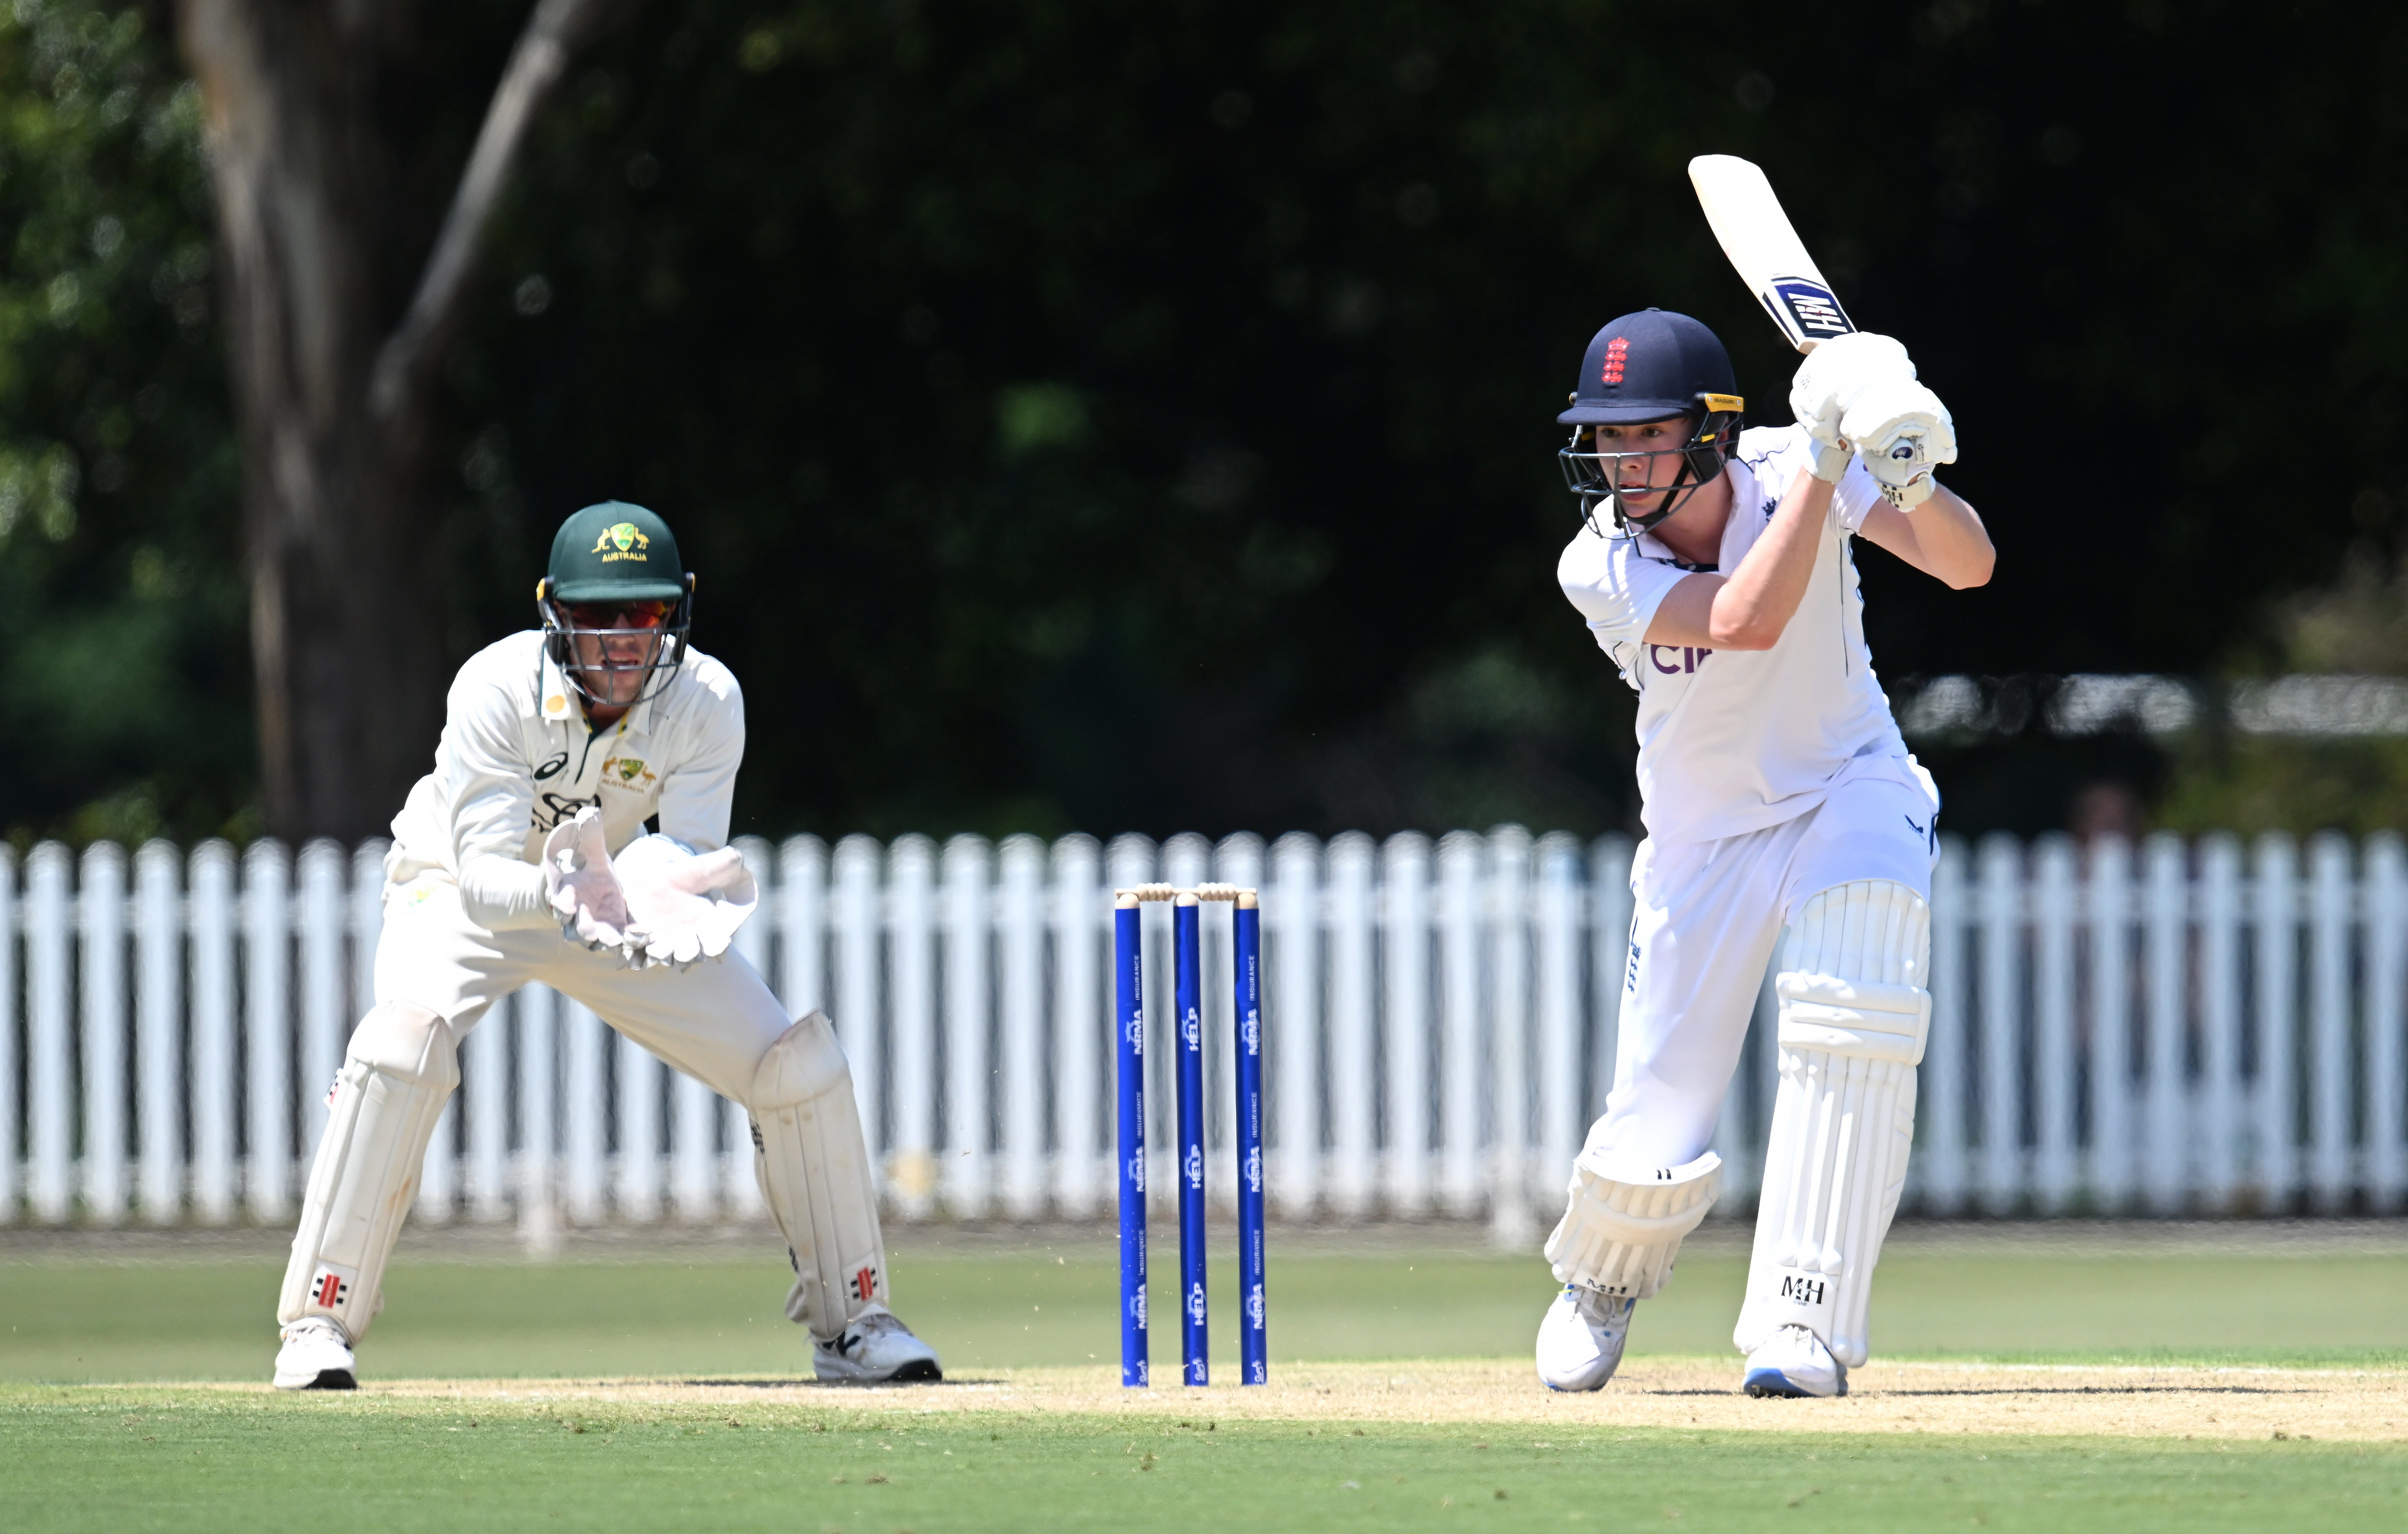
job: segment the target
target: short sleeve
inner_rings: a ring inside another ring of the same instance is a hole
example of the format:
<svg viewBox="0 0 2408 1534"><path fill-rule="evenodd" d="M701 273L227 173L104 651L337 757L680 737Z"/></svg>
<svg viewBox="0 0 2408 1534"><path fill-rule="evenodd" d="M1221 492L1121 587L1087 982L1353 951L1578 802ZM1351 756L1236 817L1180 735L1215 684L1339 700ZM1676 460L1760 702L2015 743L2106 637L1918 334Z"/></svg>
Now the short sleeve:
<svg viewBox="0 0 2408 1534"><path fill-rule="evenodd" d="M733 786L743 757L746 734L741 691L733 674L715 661L705 659L680 681L695 689L688 702L689 751L665 772L658 803L658 824L661 833L701 852L714 851L727 843L731 821Z"/></svg>
<svg viewBox="0 0 2408 1534"><path fill-rule="evenodd" d="M1663 599L1687 574L1665 562L1640 556L1630 539L1611 539L1585 528L1569 543L1558 562L1558 582L1569 601L1582 613L1602 650L1641 640Z"/></svg>
<svg viewBox="0 0 2408 1534"><path fill-rule="evenodd" d="M1834 490L1833 508L1840 526L1848 533L1856 533L1873 506L1884 499L1879 484L1871 477L1859 457L1852 457Z"/></svg>

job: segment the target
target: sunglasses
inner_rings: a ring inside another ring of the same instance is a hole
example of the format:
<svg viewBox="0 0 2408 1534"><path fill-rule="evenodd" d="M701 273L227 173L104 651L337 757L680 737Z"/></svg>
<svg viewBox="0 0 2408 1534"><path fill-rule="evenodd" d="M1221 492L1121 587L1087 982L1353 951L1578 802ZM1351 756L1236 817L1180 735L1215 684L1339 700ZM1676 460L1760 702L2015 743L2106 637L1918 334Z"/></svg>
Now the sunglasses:
<svg viewBox="0 0 2408 1534"><path fill-rule="evenodd" d="M664 625L675 610L676 604L666 600L640 600L616 603L563 604L571 627L580 630L633 629L643 630L655 629Z"/></svg>

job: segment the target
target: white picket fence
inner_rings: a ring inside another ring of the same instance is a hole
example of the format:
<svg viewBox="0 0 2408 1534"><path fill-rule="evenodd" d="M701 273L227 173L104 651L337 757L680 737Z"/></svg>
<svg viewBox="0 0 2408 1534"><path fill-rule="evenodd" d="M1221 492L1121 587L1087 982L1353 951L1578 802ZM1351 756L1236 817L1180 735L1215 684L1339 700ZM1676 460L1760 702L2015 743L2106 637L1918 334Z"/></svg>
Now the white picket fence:
<svg viewBox="0 0 2408 1534"><path fill-rule="evenodd" d="M1504 828L1483 834L1201 839L902 839L742 842L766 893L740 947L795 1012L824 1006L838 1021L895 1211L904 1218L1096 1219L1111 1200L1110 887L1163 879L1262 887L1273 1209L1290 1218L1487 1217L1503 1239L1526 1240L1554 1211L1568 1164L1609 1087L1628 918L1628 842ZM2355 846L2340 838L2177 840L1946 844L1935 882L1935 1010L1909 1200L1929 1214L2398 1210L2408 1191L2403 976L2408 862L2386 834ZM289 1219L348 1029L368 1002L381 846L141 847L38 845L21 867L0 846L0 1222L207 1224ZM424 1168L421 1218L588 1222L750 1217L761 1211L740 1116L559 996L532 986L483 1020L465 1044L464 1082ZM1772 1085L1763 1003L1715 1142L1733 1170L1728 1211L1750 1207ZM1233 1201L1226 1024L1210 1033L1211 1189ZM1227 1018L1228 916L1206 915L1207 1017ZM1165 974L1167 907L1150 910L1149 970Z"/></svg>

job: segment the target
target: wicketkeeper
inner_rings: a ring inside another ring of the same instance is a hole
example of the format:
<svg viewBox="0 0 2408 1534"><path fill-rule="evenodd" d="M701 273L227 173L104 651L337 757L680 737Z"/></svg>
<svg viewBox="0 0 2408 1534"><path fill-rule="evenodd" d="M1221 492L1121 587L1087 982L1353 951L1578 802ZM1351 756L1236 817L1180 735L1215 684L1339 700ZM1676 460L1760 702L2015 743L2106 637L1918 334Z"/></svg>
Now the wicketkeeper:
<svg viewBox="0 0 2408 1534"><path fill-rule="evenodd" d="M1772 946L1785 923L1792 932L1778 979L1780 1075L1745 1300L1735 1333L1752 1396L1842 1395L1848 1368L1865 1362L1870 1279L1904 1182L1928 1015L1928 901L1939 794L1905 747L1870 665L1853 551L1861 538L1955 589L1985 583L1995 554L1978 515L1933 478L1956 454L1951 417L1892 338L1856 333L1823 341L1798 371L1790 395L1796 424L1741 432L1743 404L1723 345L1698 321L1653 308L1618 319L1595 335L1564 423L1573 437L1560 456L1586 524L1560 556L1558 582L1638 697L1639 776L1646 830L1630 874L1634 901L1613 1088L1573 1168L1567 1212L1545 1249L1564 1287L1537 1335L1538 1373L1554 1389L1594 1390L1609 1381L1622 1355L1635 1302L1655 1294L1720 1189L1720 1160L1708 1149Z"/></svg>
<svg viewBox="0 0 2408 1534"><path fill-rule="evenodd" d="M732 789L745 745L741 695L732 672L688 643L694 588L666 523L646 509L613 501L579 510L559 528L537 598L543 626L499 640L468 661L454 679L434 764L394 821L374 974L376 1004L353 1032L333 1089L279 1304L282 1340L273 1381L281 1389L353 1388L355 1347L382 1306L381 1279L444 1102L457 1084L459 1042L499 997L536 982L575 999L654 1054L747 1109L765 1199L786 1240L795 1278L785 1309L812 1334L821 1380L937 1381L938 1356L888 1311L889 1279L871 1165L846 1059L824 1014L790 1019L757 973L727 945L758 895L728 837Z"/></svg>

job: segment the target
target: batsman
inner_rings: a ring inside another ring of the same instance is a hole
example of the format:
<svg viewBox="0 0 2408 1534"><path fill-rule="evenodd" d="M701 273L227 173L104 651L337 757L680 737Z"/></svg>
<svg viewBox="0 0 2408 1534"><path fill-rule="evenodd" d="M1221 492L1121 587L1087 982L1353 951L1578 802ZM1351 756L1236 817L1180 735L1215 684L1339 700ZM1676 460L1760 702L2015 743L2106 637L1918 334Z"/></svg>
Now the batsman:
<svg viewBox="0 0 2408 1534"><path fill-rule="evenodd" d="M1985 584L1995 554L1980 517L1933 476L1956 456L1953 420L1895 339L1851 331L1819 342L1795 375L1789 401L1796 423L1745 431L1732 365L1717 337L1690 317L1649 308L1611 322L1591 340L1564 423L1572 433L1560 456L1584 523L1559 558L1559 585L1637 696L1638 777L1645 832L1630 873L1634 899L1612 1089L1572 1168L1566 1213L1545 1246L1562 1288L1537 1333L1537 1372L1555 1390L1598 1390L1617 1369L1638 1301L1655 1294L1721 1188L1721 1163L1709 1146L1774 942L1790 929L1777 978L1779 1079L1745 1297L1734 1335L1750 1396L1837 1397L1867 1356L1870 1283L1904 1182L1928 1018L1928 905L1940 795L1895 724L1865 639L1855 548L1866 540L1956 590Z"/></svg>
<svg viewBox="0 0 2408 1534"><path fill-rule="evenodd" d="M580 509L559 527L537 597L542 626L508 637L469 659L453 681L434 763L393 823L371 1010L353 1031L334 1085L280 1294L274 1384L282 1389L351 1389L356 1384L355 1350L383 1305L381 1282L437 1120L459 1078L459 1043L498 998L536 982L582 1003L630 1039L746 1109L764 1197L785 1239L795 1276L785 1310L812 1335L818 1378L854 1382L939 1380L937 1355L888 1311L889 1279L872 1168L846 1058L824 1014L792 1019L730 941L758 894L729 838L732 790L745 746L742 695L730 670L689 644L695 586L664 520L643 508L613 501Z"/></svg>

